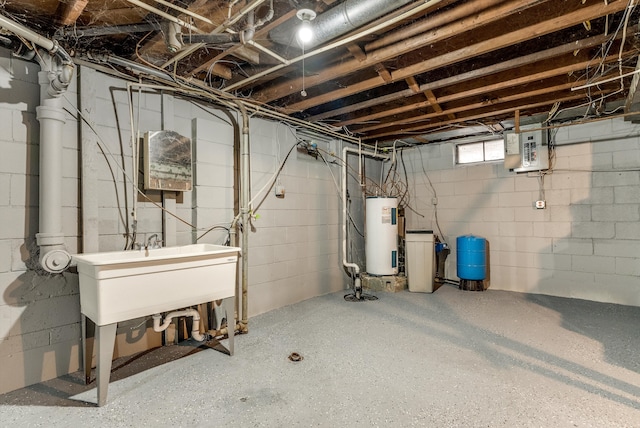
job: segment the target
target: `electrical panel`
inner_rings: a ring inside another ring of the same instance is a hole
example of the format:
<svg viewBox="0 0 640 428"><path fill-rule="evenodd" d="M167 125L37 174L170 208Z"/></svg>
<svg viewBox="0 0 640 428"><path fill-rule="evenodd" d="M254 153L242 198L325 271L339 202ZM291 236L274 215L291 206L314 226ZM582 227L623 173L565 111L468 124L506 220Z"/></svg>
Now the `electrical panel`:
<svg viewBox="0 0 640 428"><path fill-rule="evenodd" d="M549 155L547 133L546 129L540 129L541 125L532 125L525 127L521 127L521 132L517 133L512 131L504 133L504 143L505 151L504 164L505 168L515 172L522 172L546 170L549 168Z"/></svg>

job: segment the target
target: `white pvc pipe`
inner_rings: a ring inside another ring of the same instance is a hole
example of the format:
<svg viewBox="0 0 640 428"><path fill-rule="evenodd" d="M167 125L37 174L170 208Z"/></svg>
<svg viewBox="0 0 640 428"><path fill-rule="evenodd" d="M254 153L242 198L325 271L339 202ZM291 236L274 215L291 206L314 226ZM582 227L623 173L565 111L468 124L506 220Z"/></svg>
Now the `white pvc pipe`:
<svg viewBox="0 0 640 428"><path fill-rule="evenodd" d="M246 42L246 43L254 47L272 57L282 63L286 65L290 64L289 60L281 56L275 52L265 47L258 43L253 40L250 40Z"/></svg>
<svg viewBox="0 0 640 428"><path fill-rule="evenodd" d="M71 256L65 249L62 225L62 187L63 165L62 157L63 149L63 128L66 121L65 114L62 104L62 98L58 96L65 91L73 74L73 66L69 64L58 66L56 60L43 52L40 58L42 71L38 72L39 83L41 88L40 105L36 109L37 119L40 123L40 133L39 144L40 148L39 185L39 229L35 239L40 249L40 264L47 271L53 273L60 273L68 267L71 261Z"/></svg>
<svg viewBox="0 0 640 428"><path fill-rule="evenodd" d="M214 25L214 22L209 19L197 14L193 12L175 5L166 1L162 0L154 0L155 2L163 5L190 16L197 19L201 20L209 24Z"/></svg>
<svg viewBox="0 0 640 428"><path fill-rule="evenodd" d="M17 35L21 36L30 41L40 46L50 52L54 52L58 48L58 44L10 20L2 15L0 15L0 26L8 30Z"/></svg>
<svg viewBox="0 0 640 428"><path fill-rule="evenodd" d="M146 10L156 14L168 20L199 34L203 33L203 31L192 25L171 15L138 0L127 0L128 2Z"/></svg>
<svg viewBox="0 0 640 428"><path fill-rule="evenodd" d="M350 153L358 155L360 163L363 155L382 160L389 160L388 156L375 154L376 153L353 149L344 146L343 151L342 189L342 200L343 222L343 241L342 245L343 253L343 265L347 268L353 268L356 276L356 288L359 288L359 281L360 267L356 263L348 261L347 254L347 236L346 234L349 217L347 213L347 170L348 166L347 161L347 154Z"/></svg>
<svg viewBox="0 0 640 428"><path fill-rule="evenodd" d="M48 272L59 273L65 270L71 262L71 255L65 250L62 228L62 179L63 127L66 120L60 96L65 92L73 77L74 67L68 54L58 46L57 42L45 38L23 26L5 17L0 14L0 26L47 50L37 57L42 70L38 74L40 89L40 104L36 109L37 119L40 123L39 212L39 230L35 237L40 250L40 264Z"/></svg>
<svg viewBox="0 0 640 428"><path fill-rule="evenodd" d="M191 317L193 318L191 335L194 340L201 342L206 340L206 335L201 334L199 330L200 313L195 309L186 309L179 311L174 311L167 314L162 325L160 322L162 318L162 314L156 314L152 315L153 321L153 329L157 332L163 332L169 327L173 318L184 317Z"/></svg>
<svg viewBox="0 0 640 428"><path fill-rule="evenodd" d="M208 34L216 34L225 31L241 19L243 16L259 7L265 0L255 0L254 2L249 4L239 11L234 18L227 20ZM191 54L206 45L202 43L198 43L190 46L182 50L163 64L160 66L163 69L172 64Z"/></svg>
<svg viewBox="0 0 640 428"><path fill-rule="evenodd" d="M40 263L45 270L54 273L61 272L67 268L71 260L70 256L64 248L64 235L62 231L62 155L63 151L62 130L65 123L65 114L62 108L61 98L49 98L42 101L40 106L36 108L37 118L40 123L39 213L39 231L36 235L37 244L40 248ZM42 70L38 75L45 91L49 86L48 72Z"/></svg>
<svg viewBox="0 0 640 428"><path fill-rule="evenodd" d="M623 74L620 74L616 76L595 82L594 82L571 88L571 91L575 91L599 85L605 83L622 79L626 77L640 73L640 69Z"/></svg>

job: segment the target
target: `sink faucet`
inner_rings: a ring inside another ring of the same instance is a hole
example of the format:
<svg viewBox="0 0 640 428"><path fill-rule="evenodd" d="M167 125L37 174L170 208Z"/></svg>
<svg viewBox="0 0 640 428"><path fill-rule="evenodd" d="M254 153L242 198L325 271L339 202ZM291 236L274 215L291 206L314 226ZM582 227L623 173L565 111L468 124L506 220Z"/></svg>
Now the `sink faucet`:
<svg viewBox="0 0 640 428"><path fill-rule="evenodd" d="M146 244L145 249L154 248L159 248L160 246L160 241L158 241L158 234L154 233L147 239L147 243Z"/></svg>

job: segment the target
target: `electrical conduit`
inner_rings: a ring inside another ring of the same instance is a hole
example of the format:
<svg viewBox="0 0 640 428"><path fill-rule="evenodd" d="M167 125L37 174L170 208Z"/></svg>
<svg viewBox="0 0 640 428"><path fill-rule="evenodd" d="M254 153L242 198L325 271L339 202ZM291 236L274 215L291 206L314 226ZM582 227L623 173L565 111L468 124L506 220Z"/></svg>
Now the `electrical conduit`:
<svg viewBox="0 0 640 428"><path fill-rule="evenodd" d="M249 140L249 119L247 110L241 101L236 102L242 116L242 138L240 152L240 188L241 192L240 197L240 209L242 228L241 261L241 287L242 311L240 325L241 332L246 332L248 323L248 246L249 223L250 179L249 171L250 165Z"/></svg>

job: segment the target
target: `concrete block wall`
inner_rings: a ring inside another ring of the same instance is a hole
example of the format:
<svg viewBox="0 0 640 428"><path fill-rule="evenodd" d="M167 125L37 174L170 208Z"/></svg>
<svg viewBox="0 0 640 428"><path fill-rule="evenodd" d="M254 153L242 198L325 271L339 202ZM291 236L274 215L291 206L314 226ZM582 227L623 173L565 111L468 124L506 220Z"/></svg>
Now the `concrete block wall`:
<svg viewBox="0 0 640 428"><path fill-rule="evenodd" d="M3 49L0 54L0 149L0 281L0 393L68 373L79 366L78 340L80 336L79 319L80 315L77 276L65 273L61 275L37 274L33 269L37 262L35 236L38 230L39 123L36 119L36 108L39 104L38 65L10 57ZM65 243L70 252L78 250L77 206L78 184L76 121L72 113L67 113L64 129L63 178L64 191L62 202ZM76 85L72 84L65 96L65 105L72 112L77 97Z"/></svg>
<svg viewBox="0 0 640 428"><path fill-rule="evenodd" d="M0 216L0 389L2 393L78 370L80 365L80 313L77 274L42 275L33 270L34 243L38 225L38 160L39 127L34 113L40 98L37 77L39 66L14 58L4 49L0 54L0 117L5 125L0 128ZM271 189L258 208L250 238L249 316L254 315L324 293L343 289L346 283L340 262L339 199L328 169L320 160L299 158L291 155L280 178L287 191L284 199L277 199ZM125 246L126 220L131 214L135 194L125 176L133 172L128 95L125 82L82 68L86 86L76 92L75 82L67 94L65 104L69 111L65 127L64 180L64 230L68 250L73 253L82 251L81 209L95 203L96 221L88 226L96 237L95 248L100 251L121 250ZM140 96L136 90L132 97L134 108L134 132L162 129L163 125L192 139L196 156L194 190L185 194L182 202L175 205L176 215L199 228L196 233L186 224L176 221L175 243L179 245L191 243L211 225L221 223L228 226L233 217L233 148L237 115L172 96L144 90ZM263 187L295 140L290 130L280 123L251 118L251 160L253 193ZM116 355L125 355L159 345L161 336L148 333L148 323L133 320L119 324ZM162 234L162 211L152 203L138 198L138 240L142 242L152 233ZM93 200L81 202L80 170L83 166L90 172L87 181L95 183ZM94 157L84 164L78 130L82 126L84 142L100 143L107 154L103 155L93 144ZM205 236L200 242L222 242L226 234L216 231ZM76 107L91 125L92 131L81 125Z"/></svg>
<svg viewBox="0 0 640 428"><path fill-rule="evenodd" d="M249 315L261 313L282 306L282 302L293 303L315 296L343 289L346 283L342 269L340 252L341 244L340 202L339 194L327 165L321 160L296 151L294 131L285 125L258 119L251 121L251 132L252 196L255 200L253 208L260 217L253 221L253 228L250 238L249 269ZM275 170L285 159L291 151L281 173L279 183L285 190L284 198L276 198L274 188L268 188L261 194L256 194L271 178ZM338 166L332 165L333 174L338 178L341 172Z"/></svg>
<svg viewBox="0 0 640 428"><path fill-rule="evenodd" d="M555 133L556 149L555 166L552 174L545 176L542 183L532 174L515 174L504 169L500 162L465 166L454 166L454 143L441 144L408 150L412 206L425 217L408 212L408 227L433 229L451 245L452 252L447 261L447 278L457 279L456 236L471 234L484 237L489 243L489 282L492 289L537 293L640 306L640 142L640 127L616 118L591 124L562 127ZM535 209L534 202L541 198L542 189L547 206L544 210ZM441 231L436 226L436 212Z"/></svg>

